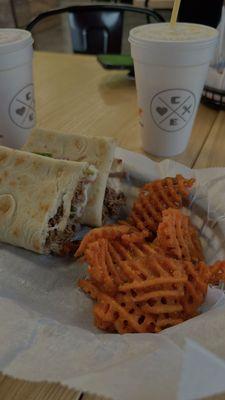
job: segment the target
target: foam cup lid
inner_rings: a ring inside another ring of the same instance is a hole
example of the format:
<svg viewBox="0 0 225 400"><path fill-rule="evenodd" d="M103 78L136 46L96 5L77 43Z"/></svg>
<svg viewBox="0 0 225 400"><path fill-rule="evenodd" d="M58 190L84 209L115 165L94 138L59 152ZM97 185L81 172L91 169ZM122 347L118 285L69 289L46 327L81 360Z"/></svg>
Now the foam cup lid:
<svg viewBox="0 0 225 400"><path fill-rule="evenodd" d="M169 45L180 44L199 44L214 42L218 35L218 31L211 27L205 25L188 23L177 23L174 28L170 23L154 23L150 24L134 27L136 28L131 29L129 37L130 42L139 44L146 45L157 42L158 43Z"/></svg>
<svg viewBox="0 0 225 400"><path fill-rule="evenodd" d="M0 54L4 54L13 52L23 48L33 43L33 39L31 33L25 30L21 29L0 29Z"/></svg>

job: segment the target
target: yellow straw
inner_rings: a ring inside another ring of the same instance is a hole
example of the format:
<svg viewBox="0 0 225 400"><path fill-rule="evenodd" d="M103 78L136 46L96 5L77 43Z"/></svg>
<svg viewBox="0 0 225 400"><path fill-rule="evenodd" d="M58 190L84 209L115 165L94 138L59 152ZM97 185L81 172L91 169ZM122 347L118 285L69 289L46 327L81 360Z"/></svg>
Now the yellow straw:
<svg viewBox="0 0 225 400"><path fill-rule="evenodd" d="M170 22L172 26L175 26L177 21L178 14L180 6L181 0L175 0L172 13Z"/></svg>

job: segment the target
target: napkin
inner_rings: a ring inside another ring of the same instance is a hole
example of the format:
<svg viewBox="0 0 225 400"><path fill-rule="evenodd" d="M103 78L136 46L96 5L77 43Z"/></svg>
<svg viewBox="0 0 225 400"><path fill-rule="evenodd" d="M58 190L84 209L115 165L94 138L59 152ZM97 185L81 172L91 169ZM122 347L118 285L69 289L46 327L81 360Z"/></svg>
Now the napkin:
<svg viewBox="0 0 225 400"><path fill-rule="evenodd" d="M194 400L201 399L208 396L218 394L225 392L225 363L224 361L195 342L187 339L183 357L181 378L178 396L178 400Z"/></svg>

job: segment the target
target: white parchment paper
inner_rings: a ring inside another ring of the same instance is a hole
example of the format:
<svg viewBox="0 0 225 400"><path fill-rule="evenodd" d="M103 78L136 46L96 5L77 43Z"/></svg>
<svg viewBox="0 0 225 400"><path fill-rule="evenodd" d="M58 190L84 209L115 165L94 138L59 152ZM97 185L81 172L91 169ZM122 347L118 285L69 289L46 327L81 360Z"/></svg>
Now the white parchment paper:
<svg viewBox="0 0 225 400"><path fill-rule="evenodd" d="M102 333L94 327L92 317L92 302L76 286L76 281L85 274L86 266L73 261L50 256L40 256L24 250L1 244L0 249L0 370L7 374L30 380L42 380L59 381L77 389L101 394L114 399L126 400L141 399L177 399L184 370L185 343L188 338L219 357L223 363L225 359L225 297L222 291L214 288L209 289L206 301L202 309L203 313L199 316L175 327L166 330L159 334L133 334L123 335ZM191 217L200 231L208 263L212 262L219 258L225 258L225 169L221 168L214 169L192 170L175 162L167 160L160 163L155 163L146 157L117 148L117 156L125 160L125 167L129 174L129 181L123 186L131 204L137 192L137 186L151 180L180 173L188 177L195 176L198 182L193 191L190 211Z"/></svg>
<svg viewBox="0 0 225 400"><path fill-rule="evenodd" d="M182 366L182 373L179 387L178 400L202 399L212 395L223 393L225 392L225 382L224 378L225 374L225 362L195 342L188 340L186 342Z"/></svg>

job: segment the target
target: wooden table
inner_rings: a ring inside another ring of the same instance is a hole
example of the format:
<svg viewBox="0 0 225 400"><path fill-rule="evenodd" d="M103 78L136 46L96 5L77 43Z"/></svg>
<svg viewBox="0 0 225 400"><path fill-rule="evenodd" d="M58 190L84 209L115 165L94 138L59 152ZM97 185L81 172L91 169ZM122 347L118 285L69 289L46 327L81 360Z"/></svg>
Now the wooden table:
<svg viewBox="0 0 225 400"><path fill-rule="evenodd" d="M88 135L111 136L115 138L119 145L133 151L142 153L140 138L138 131L136 94L134 81L127 78L126 72L103 70L94 57L89 56L57 54L40 52L35 54L34 63L34 74L36 94L37 122L42 127L61 131L74 132ZM202 168L206 167L225 166L225 112L217 112L201 104L196 120L189 145L185 152L174 159L191 167ZM58 384L40 383L30 383L0 375L0 400L77 400L81 398L80 393L65 388ZM102 397L85 394L81 400L100 400ZM211 397L211 399L224 399L225 395Z"/></svg>
<svg viewBox="0 0 225 400"><path fill-rule="evenodd" d="M105 70L99 65L94 56L87 56L67 54L45 53L35 53L35 72L37 121L40 126L61 131L75 132L87 135L110 136L114 137L119 145L133 151L144 153L141 148L141 144L138 126L136 93L134 80L128 80L126 71L113 71ZM225 166L225 112L218 112L201 104L196 120L187 151L178 156L172 158L191 167Z"/></svg>

